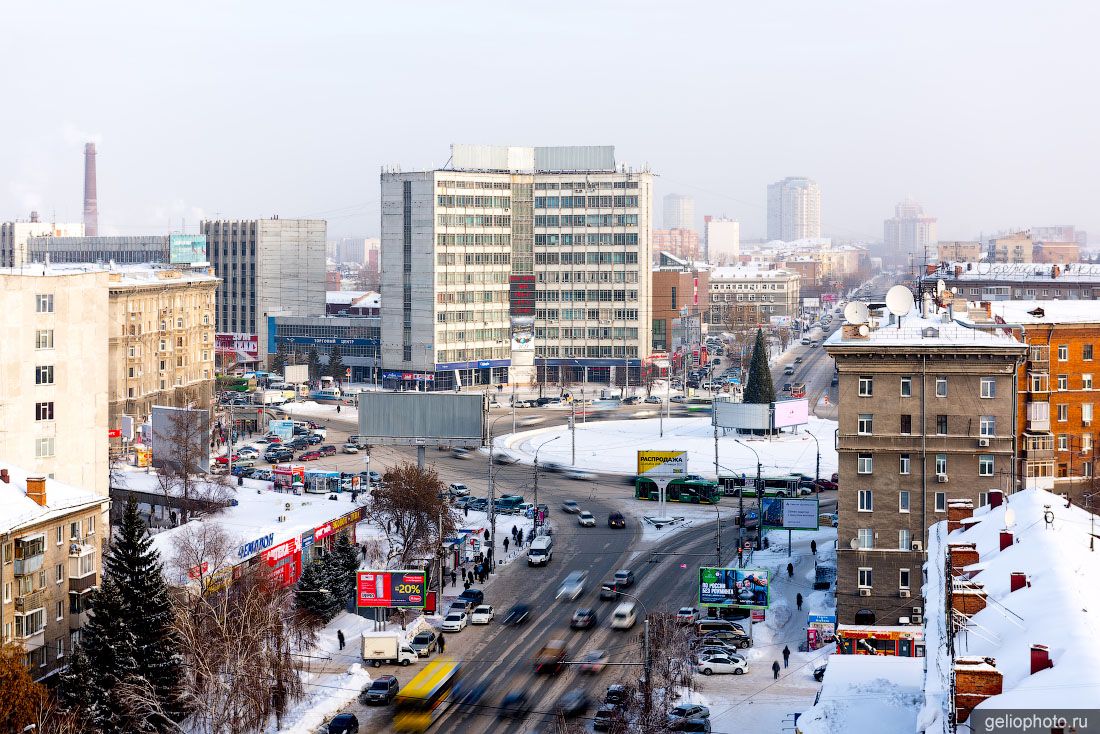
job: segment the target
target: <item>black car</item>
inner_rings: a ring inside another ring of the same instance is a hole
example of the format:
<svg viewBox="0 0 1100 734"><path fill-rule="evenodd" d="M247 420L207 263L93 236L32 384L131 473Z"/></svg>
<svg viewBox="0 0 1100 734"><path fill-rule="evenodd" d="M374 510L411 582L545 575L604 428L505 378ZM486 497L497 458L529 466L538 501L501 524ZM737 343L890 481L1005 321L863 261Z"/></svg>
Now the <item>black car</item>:
<svg viewBox="0 0 1100 734"><path fill-rule="evenodd" d="M342 713L333 718L329 723L327 729L328 734L358 734L359 730L359 721L355 715L348 713Z"/></svg>
<svg viewBox="0 0 1100 734"><path fill-rule="evenodd" d="M314 433L310 433L305 437L307 442L311 445L315 445L321 443L324 439L321 435Z"/></svg>
<svg viewBox="0 0 1100 734"><path fill-rule="evenodd" d="M503 699L499 708L499 717L518 719L523 718L529 713L531 706L526 694L521 691L511 691Z"/></svg>
<svg viewBox="0 0 1100 734"><path fill-rule="evenodd" d="M604 699L604 703L619 706L624 705L627 701L630 694L626 686L621 684L608 685Z"/></svg>
<svg viewBox="0 0 1100 734"><path fill-rule="evenodd" d="M609 515L608 522L608 528L625 528L626 524L623 514L619 512L613 512Z"/></svg>
<svg viewBox="0 0 1100 734"><path fill-rule="evenodd" d="M641 398L634 396L630 396L622 400L622 405L630 405L630 406L639 404L641 402Z"/></svg>
<svg viewBox="0 0 1100 734"><path fill-rule="evenodd" d="M527 620L530 614L530 608L524 604L517 604L511 608L503 618L502 623L506 625L517 625L521 624Z"/></svg>
<svg viewBox="0 0 1100 734"><path fill-rule="evenodd" d="M601 704L596 711L593 720L593 729L596 731L608 731L617 724L621 724L624 721L621 708L617 705L611 704Z"/></svg>
<svg viewBox="0 0 1100 734"><path fill-rule="evenodd" d="M293 450L300 450L305 449L310 445L308 440L303 437L299 437L283 444L282 445Z"/></svg>
<svg viewBox="0 0 1100 734"><path fill-rule="evenodd" d="M559 700L556 707L559 712L567 718L571 718L582 715L589 708L591 701L583 689L572 689L563 694Z"/></svg>
<svg viewBox="0 0 1100 734"><path fill-rule="evenodd" d="M270 463L274 463L282 461L288 461L293 459L293 453L291 449L280 446L277 448L267 450L264 455L264 459Z"/></svg>
<svg viewBox="0 0 1100 734"><path fill-rule="evenodd" d="M457 601L465 603L468 609L474 608L484 602L484 594L480 589L474 588L470 588L465 590L458 596Z"/></svg>
<svg viewBox="0 0 1100 734"><path fill-rule="evenodd" d="M359 702L365 705L371 705L378 704L387 705L391 703L398 693L399 685L397 678L392 675L383 675L374 680L369 686L364 688L359 696Z"/></svg>
<svg viewBox="0 0 1100 734"><path fill-rule="evenodd" d="M335 445L323 445L318 450L321 456L334 456L338 453Z"/></svg>

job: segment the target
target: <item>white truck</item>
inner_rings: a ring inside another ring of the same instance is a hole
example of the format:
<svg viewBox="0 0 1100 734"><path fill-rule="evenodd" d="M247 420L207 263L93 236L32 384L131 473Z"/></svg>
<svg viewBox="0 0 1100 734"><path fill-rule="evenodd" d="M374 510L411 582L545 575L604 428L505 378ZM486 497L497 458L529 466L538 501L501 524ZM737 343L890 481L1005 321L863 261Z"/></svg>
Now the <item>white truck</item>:
<svg viewBox="0 0 1100 734"><path fill-rule="evenodd" d="M258 405L280 405L287 402L287 398L282 390L273 390L269 389L258 391L253 394L253 404Z"/></svg>
<svg viewBox="0 0 1100 734"><path fill-rule="evenodd" d="M552 536L548 535L543 535L535 538L532 542L528 549L527 560L529 566L544 565L548 564L552 557L552 549L553 545Z"/></svg>
<svg viewBox="0 0 1100 734"><path fill-rule="evenodd" d="M384 663L406 666L416 661L417 655L409 646L403 635L396 632L363 632L362 637L362 656L364 660L372 663L374 667L379 667Z"/></svg>

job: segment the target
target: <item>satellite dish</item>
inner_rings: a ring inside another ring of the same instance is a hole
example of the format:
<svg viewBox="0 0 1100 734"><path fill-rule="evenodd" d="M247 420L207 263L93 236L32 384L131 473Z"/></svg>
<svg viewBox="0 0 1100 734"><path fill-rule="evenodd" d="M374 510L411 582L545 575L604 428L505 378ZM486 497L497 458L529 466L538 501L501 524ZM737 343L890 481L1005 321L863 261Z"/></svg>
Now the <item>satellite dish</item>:
<svg viewBox="0 0 1100 734"><path fill-rule="evenodd" d="M861 302L851 302L844 308L844 317L847 322L853 324L862 324L867 322L869 318L869 310L866 304Z"/></svg>
<svg viewBox="0 0 1100 734"><path fill-rule="evenodd" d="M854 550L858 549L860 545L858 538L853 538L850 542L850 548Z"/></svg>
<svg viewBox="0 0 1100 734"><path fill-rule="evenodd" d="M936 282L936 292L938 297L943 295L946 290L946 283L941 279Z"/></svg>
<svg viewBox="0 0 1100 734"><path fill-rule="evenodd" d="M912 293L909 288L903 285L897 285L890 288L886 295L886 308L893 314L897 316L903 316L910 312L914 306L914 299Z"/></svg>
<svg viewBox="0 0 1100 734"><path fill-rule="evenodd" d="M1008 508L1005 512L1005 523L1006 527L1010 527L1014 525L1015 521L1015 512L1013 508Z"/></svg>
<svg viewBox="0 0 1100 734"><path fill-rule="evenodd" d="M860 336L868 336L870 332L870 327L866 324L861 324L858 329Z"/></svg>

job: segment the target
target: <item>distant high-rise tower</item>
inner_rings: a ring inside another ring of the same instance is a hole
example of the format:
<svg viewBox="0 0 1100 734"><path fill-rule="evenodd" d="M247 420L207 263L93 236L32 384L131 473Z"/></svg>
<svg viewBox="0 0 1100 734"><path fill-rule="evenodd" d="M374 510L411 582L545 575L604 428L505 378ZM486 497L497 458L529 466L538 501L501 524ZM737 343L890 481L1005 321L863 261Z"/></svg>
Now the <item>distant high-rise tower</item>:
<svg viewBox="0 0 1100 734"><path fill-rule="evenodd" d="M920 204L909 196L895 206L895 216L884 221L884 238L887 254L898 259L917 254L924 262L935 262L939 255L935 247L937 240L937 218L925 216Z"/></svg>
<svg viewBox="0 0 1100 734"><path fill-rule="evenodd" d="M821 236L820 218L821 214L821 193L818 184L810 179L797 177L789 177L781 181L769 185L767 201L767 236L769 240L791 241Z"/></svg>
<svg viewBox="0 0 1100 734"><path fill-rule="evenodd" d="M84 151L85 160L84 181L84 210L83 217L86 236L98 236L98 216L96 182L96 149L94 143L86 143Z"/></svg>
<svg viewBox="0 0 1100 734"><path fill-rule="evenodd" d="M664 208L664 219L663 223L665 229L695 229L695 203L693 197L677 194L668 194L663 198Z"/></svg>

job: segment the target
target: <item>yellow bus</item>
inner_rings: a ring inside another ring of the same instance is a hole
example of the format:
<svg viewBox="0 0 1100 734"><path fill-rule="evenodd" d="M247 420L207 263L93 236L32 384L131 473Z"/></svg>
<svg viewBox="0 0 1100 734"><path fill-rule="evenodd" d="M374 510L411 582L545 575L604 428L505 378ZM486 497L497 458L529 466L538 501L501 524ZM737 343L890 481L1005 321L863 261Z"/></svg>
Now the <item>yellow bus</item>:
<svg viewBox="0 0 1100 734"><path fill-rule="evenodd" d="M454 660L438 659L429 663L408 683L399 692L395 701L394 728L395 732L425 732L435 720L441 716L451 704L454 690L460 679L460 664Z"/></svg>

